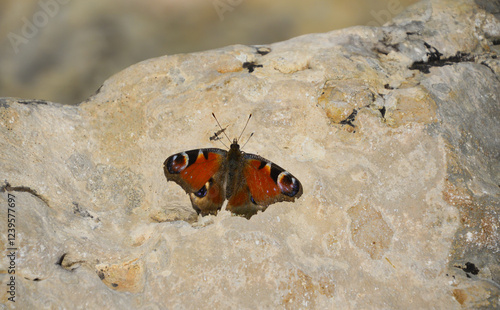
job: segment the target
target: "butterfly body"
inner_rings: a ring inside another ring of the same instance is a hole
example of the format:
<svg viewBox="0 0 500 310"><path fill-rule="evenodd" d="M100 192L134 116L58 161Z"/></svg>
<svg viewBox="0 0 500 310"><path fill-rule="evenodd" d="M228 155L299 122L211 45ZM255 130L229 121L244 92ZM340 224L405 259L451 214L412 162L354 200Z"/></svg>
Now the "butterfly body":
<svg viewBox="0 0 500 310"><path fill-rule="evenodd" d="M270 204L281 201L293 201L301 196L303 191L301 183L293 175L271 162L257 155L242 152L235 138L228 151L214 148L191 150L175 154L167 158L164 163L164 172L168 181L173 181L180 185L190 197L194 209L201 215L216 214L221 208L224 201L228 200L227 209L233 213L243 215L249 218L260 210L265 210Z"/></svg>

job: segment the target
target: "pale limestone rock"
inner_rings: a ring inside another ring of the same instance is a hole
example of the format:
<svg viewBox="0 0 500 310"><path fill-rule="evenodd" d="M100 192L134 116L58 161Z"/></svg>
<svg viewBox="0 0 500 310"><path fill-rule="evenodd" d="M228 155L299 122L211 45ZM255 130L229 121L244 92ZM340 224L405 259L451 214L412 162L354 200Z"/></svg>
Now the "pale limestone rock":
<svg viewBox="0 0 500 310"><path fill-rule="evenodd" d="M6 241L8 197L15 195L16 237L14 244L2 243L2 253L16 246L15 273L16 306L23 308L204 308L361 308L489 308L499 307L499 217L500 83L493 43L499 41L500 21L478 3L442 1L424 1L383 28L357 27L324 34L308 35L263 47L235 46L193 54L168 56L141 62L109 78L97 94L76 107L8 98L0 99L0 133L2 189L0 230ZM248 220L223 211L216 216L197 218L186 195L177 184L167 183L161 166L167 155L199 147L221 147L208 139L218 129L210 114L215 112L231 137L238 136L249 113L254 113L246 134L256 132L244 150L266 157L293 173L304 185L304 195L294 203L277 203ZM2 286L9 287L8 258L0 261ZM1 291L1 301L11 308L8 291Z"/></svg>

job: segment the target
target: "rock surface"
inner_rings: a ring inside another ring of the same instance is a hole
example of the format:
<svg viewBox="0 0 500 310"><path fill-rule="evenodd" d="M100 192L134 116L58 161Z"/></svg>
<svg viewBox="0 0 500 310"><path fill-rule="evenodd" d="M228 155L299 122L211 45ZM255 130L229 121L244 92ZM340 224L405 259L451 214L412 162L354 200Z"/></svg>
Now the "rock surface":
<svg viewBox="0 0 500 310"><path fill-rule="evenodd" d="M9 98L0 99L0 148L2 253L7 253L0 262L2 287L13 288L16 303L9 301L10 291L1 290L0 301L9 308L205 308L340 308L447 309L500 307L499 228L500 160L500 63L497 58L500 29L497 1L423 1L381 28L355 27L329 33L308 35L265 46L235 46L192 54L156 58L134 65L108 79L97 94L77 106ZM184 191L163 176L162 163L171 154L192 148L220 146L208 140L217 128L210 115L215 112L231 136L238 136L249 113L254 113L247 133L256 132L244 150L268 158L300 178L305 193L296 203L277 203L248 220L223 211L216 216L197 217ZM15 210L15 237L8 244L8 208ZM15 270L14 286L10 277L9 270ZM5 256L14 251L13 260Z"/></svg>

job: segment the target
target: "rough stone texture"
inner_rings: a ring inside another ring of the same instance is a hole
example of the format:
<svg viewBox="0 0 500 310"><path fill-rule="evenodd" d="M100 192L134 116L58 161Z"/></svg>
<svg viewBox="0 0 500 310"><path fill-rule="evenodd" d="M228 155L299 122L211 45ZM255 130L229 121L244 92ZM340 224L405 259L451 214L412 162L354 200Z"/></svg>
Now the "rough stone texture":
<svg viewBox="0 0 500 310"><path fill-rule="evenodd" d="M500 30L497 1L423 1L381 28L356 27L324 34L308 35L263 47L235 46L199 53L158 58L139 63L111 77L93 97L77 106L7 98L0 99L1 205L2 254L6 252L8 194L15 195L16 225L16 305L20 308L195 308L208 306L218 308L369 308L422 309L499 308L500 291L499 197L500 171L500 65L497 55ZM225 212L198 219L181 187L166 181L161 167L166 156L191 148L219 146L208 140L217 128L210 114L215 112L232 137L238 135L249 113L254 113L247 133L256 132L244 150L266 157L294 173L304 185L304 194L296 203L278 203L248 220ZM9 261L1 259L1 287L7 287ZM13 308L5 290L0 291L1 303Z"/></svg>

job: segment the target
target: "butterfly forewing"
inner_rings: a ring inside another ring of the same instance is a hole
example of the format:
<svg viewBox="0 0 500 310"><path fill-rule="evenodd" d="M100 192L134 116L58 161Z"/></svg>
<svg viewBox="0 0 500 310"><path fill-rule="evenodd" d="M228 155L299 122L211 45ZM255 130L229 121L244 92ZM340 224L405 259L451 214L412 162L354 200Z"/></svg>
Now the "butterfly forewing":
<svg viewBox="0 0 500 310"><path fill-rule="evenodd" d="M197 149L175 154L167 158L164 163L164 172L167 180L177 182L186 192L191 193L198 192L214 175L220 171L225 159L227 152L220 149Z"/></svg>
<svg viewBox="0 0 500 310"><path fill-rule="evenodd" d="M257 204L265 206L280 201L293 201L301 196L302 192L302 185L294 176L277 165L257 155L251 154L245 154L244 159L246 162L244 172L251 195Z"/></svg>

